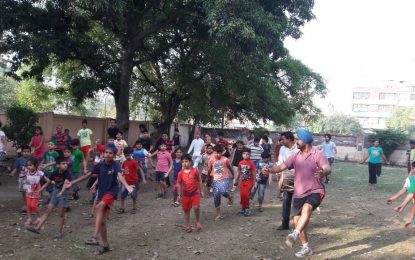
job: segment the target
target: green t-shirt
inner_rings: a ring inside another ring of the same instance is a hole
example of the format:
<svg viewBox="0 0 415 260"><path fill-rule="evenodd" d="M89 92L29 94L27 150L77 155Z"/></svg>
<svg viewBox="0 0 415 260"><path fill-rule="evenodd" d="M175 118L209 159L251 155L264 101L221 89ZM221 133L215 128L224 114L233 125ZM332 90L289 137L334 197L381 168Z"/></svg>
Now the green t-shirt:
<svg viewBox="0 0 415 260"><path fill-rule="evenodd" d="M375 164L382 163L382 159L383 149L380 147L371 147L369 148L368 149L369 159L368 161Z"/></svg>
<svg viewBox="0 0 415 260"><path fill-rule="evenodd" d="M81 150L77 149L75 151L74 149L72 156L73 154L73 161L72 172L75 173L79 173L80 171L80 167L81 163L84 159L84 156Z"/></svg>
<svg viewBox="0 0 415 260"><path fill-rule="evenodd" d="M46 151L43 156L42 158L42 162L43 160L45 164L56 163L56 159L59 157L59 153L55 151L49 152L51 151ZM47 167L43 170L46 176L49 177L50 177L52 173L56 170L56 165L52 165Z"/></svg>
<svg viewBox="0 0 415 260"><path fill-rule="evenodd" d="M408 185L407 190L408 194L413 194L415 190L415 176L410 176L408 177L409 183L409 187Z"/></svg>

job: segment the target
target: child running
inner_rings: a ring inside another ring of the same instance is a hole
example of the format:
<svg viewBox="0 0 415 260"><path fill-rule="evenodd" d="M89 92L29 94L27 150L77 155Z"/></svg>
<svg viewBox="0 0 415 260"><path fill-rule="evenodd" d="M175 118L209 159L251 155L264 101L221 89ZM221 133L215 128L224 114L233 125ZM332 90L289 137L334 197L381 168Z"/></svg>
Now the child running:
<svg viewBox="0 0 415 260"><path fill-rule="evenodd" d="M223 156L224 150L223 145L219 144L214 147L215 152L208 164L208 174L213 177L213 181L212 185L213 191L214 203L216 211L216 220L224 219L221 212L221 197L223 196L228 199L228 204L229 206L233 205L233 199L229 191L229 180L233 175L233 171L230 163L228 159ZM232 175L230 177L229 171Z"/></svg>
<svg viewBox="0 0 415 260"><path fill-rule="evenodd" d="M182 169L182 159L183 153L181 149L180 148L176 148L173 154L174 154L173 167L174 172L173 175L173 206L178 207L180 204L178 198L178 190L179 186L178 181L177 183L179 173Z"/></svg>
<svg viewBox="0 0 415 260"><path fill-rule="evenodd" d="M159 150L151 155L152 158L155 155L157 155L156 174L156 181L159 182L160 192L158 195L158 198L167 198L167 186L166 182L169 177L169 173L171 172L173 167L173 163L171 153L166 150L167 148L166 144L163 143L159 145Z"/></svg>
<svg viewBox="0 0 415 260"><path fill-rule="evenodd" d="M147 183L142 169L139 162L132 158L133 148L128 147L124 149L123 153L125 157L125 160L122 165L123 173L126 182L129 186L133 186L134 188L133 192L129 193L129 191L124 187L121 188L121 206L117 213L121 214L125 213L125 200L129 194L133 201L133 207L131 213L135 214L137 210L137 205L138 189L139 179L138 172L140 172L141 179L145 185Z"/></svg>
<svg viewBox="0 0 415 260"><path fill-rule="evenodd" d="M56 207L60 207L60 215L59 213L60 220L58 230L53 236L54 239L58 239L62 238L62 233L64 225L65 217L65 210L68 206L68 193L64 186L65 181L69 183L70 178L69 174L67 170L68 165L66 159L61 157L57 159L56 163L59 167L51 174L50 179L53 192L52 193L50 201L46 211L42 216L38 224L34 227L28 227L27 229L33 233L40 234L40 231L43 227L50 215ZM48 180L47 176L45 179Z"/></svg>
<svg viewBox="0 0 415 260"><path fill-rule="evenodd" d="M26 167L22 170L26 172L25 191L26 189L26 199L27 219L25 223L26 226L35 225L39 224L40 221L39 216L40 218L39 212L40 214L39 205L39 201L41 196L41 192L49 185L50 180L45 177L46 181L42 186L41 181L45 174L37 169L38 160L34 158L27 159ZM33 222L32 214L37 214L37 219Z"/></svg>
<svg viewBox="0 0 415 260"><path fill-rule="evenodd" d="M27 162L30 156L31 152L31 150L29 146L24 145L21 149L22 149L21 156L16 159L13 169L9 176L13 177L17 172L18 174L18 188L21 193L23 201L23 205L26 205L26 190L25 192L26 176L27 172L23 170L23 169ZM21 212L25 212L26 210L25 206L21 207Z"/></svg>
<svg viewBox="0 0 415 260"><path fill-rule="evenodd" d="M192 232L192 227L190 223L190 211L193 206L196 220L195 227L196 230L199 231L203 228L200 222L200 198L203 197L203 193L201 177L197 169L198 168L192 168L191 164L192 162L192 158L189 154L185 154L182 159L183 169L179 172L177 181L179 185L179 197L182 201L182 208L184 212L185 216L185 229L187 233Z"/></svg>
<svg viewBox="0 0 415 260"><path fill-rule="evenodd" d="M256 173L256 169L255 164L250 158L250 149L244 148L242 155L243 159L239 162L238 167L238 172L237 176L234 181L234 186L238 186L239 178L242 176L240 191L241 203L242 209L239 214L243 215L247 217L251 215L250 207L250 203L249 203L251 191L254 185L254 181Z"/></svg>
<svg viewBox="0 0 415 260"><path fill-rule="evenodd" d="M253 199L257 191L258 191L258 209L259 213L264 211L263 207L263 203L265 195L265 191L268 181L269 176L268 174L264 174L263 170L266 169L272 168L274 164L271 161L271 154L267 152L263 152L261 155L262 159L258 164L257 174L256 175L256 182L253 189L252 190L251 195L251 199Z"/></svg>
<svg viewBox="0 0 415 260"><path fill-rule="evenodd" d="M54 142L49 142L48 145L48 149L45 153L42 158L42 160L39 166L39 170L42 170L47 178L51 179L51 176L54 171L55 173L56 167L56 161L59 156L59 154L55 149L56 147ZM47 186L46 190L48 193L48 199L46 204L48 204L51 198L53 190L53 185L48 185L50 186Z"/></svg>
<svg viewBox="0 0 415 260"><path fill-rule="evenodd" d="M84 243L84 244L97 246L99 245L98 236L101 236L102 244L94 251L94 255L101 255L110 251L107 232L107 224L106 222L111 208L116 200L119 188L118 187L120 181L128 191L130 193L134 192L134 187L127 184L122 174L122 171L119 163L114 160L117 150L114 144L108 144L105 149L103 162L101 162L94 167L93 173L98 173L98 178L90 190L94 191L98 184L97 193L97 199L95 229L94 235ZM88 178L92 174L87 174L67 184L68 189L72 185Z"/></svg>
<svg viewBox="0 0 415 260"><path fill-rule="evenodd" d="M151 167L152 165L152 160L150 159L150 155L148 151L143 147L143 144L141 140L137 140L135 143L135 149L133 153L133 158L138 161L141 165L141 167L143 170L146 181L148 178L148 168L147 161L150 162Z"/></svg>
<svg viewBox="0 0 415 260"><path fill-rule="evenodd" d="M210 160L213 155L213 145L209 144L208 144L206 145L205 146L205 152L202 156L202 166L203 164L202 171L202 182L205 183L206 187L206 191L205 193L206 197L210 197L211 190L212 180L211 176L208 173L208 164Z"/></svg>
<svg viewBox="0 0 415 260"><path fill-rule="evenodd" d="M72 180L79 178L81 170L81 163L82 165L84 174L87 174L87 160L85 156L84 155L84 151L80 151L80 140L76 138L72 140L71 145L73 150L72 155L73 153L73 165L71 171L70 170L71 178ZM72 188L73 192L72 197L72 199L77 200L79 199L79 196L78 191L80 190L80 186L78 184L74 184Z"/></svg>
<svg viewBox="0 0 415 260"><path fill-rule="evenodd" d="M104 156L105 146L101 144L96 146L94 161L94 167L98 164L104 160ZM90 176L89 178L86 186L88 190L90 190L97 180L99 171L93 171ZM97 201L96 198L96 192L92 192L90 203L92 204L92 205L89 217L93 217L94 215L95 209Z"/></svg>

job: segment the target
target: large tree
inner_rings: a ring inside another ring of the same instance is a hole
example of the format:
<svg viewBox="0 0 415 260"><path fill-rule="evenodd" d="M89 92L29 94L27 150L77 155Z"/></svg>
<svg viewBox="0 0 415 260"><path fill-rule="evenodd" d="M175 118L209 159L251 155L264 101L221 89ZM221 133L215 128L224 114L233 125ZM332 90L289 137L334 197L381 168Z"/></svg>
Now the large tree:
<svg viewBox="0 0 415 260"><path fill-rule="evenodd" d="M316 119L311 123L310 127L313 132L318 133L343 134L341 135L355 135L363 133L363 129L359 122L356 118L347 115L341 114L336 114L329 116L322 116Z"/></svg>
<svg viewBox="0 0 415 260"><path fill-rule="evenodd" d="M74 74L70 81L70 90L78 102L93 97L100 90L109 91L114 97L119 125L124 132L129 131L130 91L134 90L133 95L147 98L160 114L157 126L162 130L167 129L179 110L209 111L212 115L225 112L233 117L253 119L260 118L287 121L295 109L307 109L310 105L302 106L299 97L307 101L315 93L324 93L324 85L319 77L309 71L294 69L282 41L288 36L299 38L302 24L313 18L312 11L313 1L260 0L231 1L197 0L184 1L174 0L122 0L118 1L100 0L93 1L81 0L67 0L29 1L3 0L0 4L0 30L1 34L0 52L10 54L13 73L25 64L29 65L22 77L36 77L41 81L43 72L48 66L63 64L69 61L78 63L82 72ZM203 114L188 113L193 119L202 120ZM202 103L196 103L194 98L207 97Z"/></svg>

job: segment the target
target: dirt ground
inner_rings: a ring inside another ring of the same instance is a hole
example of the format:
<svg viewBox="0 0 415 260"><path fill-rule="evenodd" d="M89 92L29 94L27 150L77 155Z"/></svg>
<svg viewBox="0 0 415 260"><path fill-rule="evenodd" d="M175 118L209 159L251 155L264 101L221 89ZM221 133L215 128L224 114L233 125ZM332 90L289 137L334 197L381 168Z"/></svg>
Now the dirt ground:
<svg viewBox="0 0 415 260"><path fill-rule="evenodd" d="M288 231L277 231L276 227L280 224L281 206L275 182L266 189L265 213L256 212L250 217L243 217L236 215L239 210L239 192L235 196L235 204L231 207L223 206L224 216L223 221L215 221L213 199L202 199L202 231L188 234L183 231L183 215L181 209L170 206L170 199L156 200L157 187L153 181L143 188L139 199L140 207L136 215L128 213L121 215L111 212L109 223L109 238L112 251L98 258L103 259L285 259L294 259L293 253L300 248L297 244L294 251L286 247L284 242ZM309 229L310 245L314 252L313 259L410 259L415 256L413 232L402 229L406 214L396 214L385 202L392 193L398 191L404 182L406 171L402 169L385 167L376 192L367 192L367 166L341 162L335 162L332 181L327 187L327 195L322 204L320 213L314 211ZM16 191L17 180L3 174L0 178L1 184L0 189L0 259L91 259L93 247L84 245L84 241L92 235L94 220L88 217L90 196L86 191L84 182L80 201L71 201L72 211L68 213L63 237L60 241L52 239L58 219L57 212L49 219L41 235L36 235L26 231L22 223L25 219L25 215L19 214L18 210L21 206L20 194Z"/></svg>

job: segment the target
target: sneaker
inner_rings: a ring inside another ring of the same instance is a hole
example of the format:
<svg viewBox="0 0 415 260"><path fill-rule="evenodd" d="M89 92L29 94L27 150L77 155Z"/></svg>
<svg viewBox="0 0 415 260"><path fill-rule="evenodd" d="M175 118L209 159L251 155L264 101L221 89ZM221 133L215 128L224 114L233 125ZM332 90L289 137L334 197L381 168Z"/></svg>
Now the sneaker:
<svg viewBox="0 0 415 260"><path fill-rule="evenodd" d="M258 207L257 211L258 210L260 212L264 212L264 209L262 207Z"/></svg>
<svg viewBox="0 0 415 260"><path fill-rule="evenodd" d="M233 186L230 191L233 192L236 190L236 186Z"/></svg>
<svg viewBox="0 0 415 260"><path fill-rule="evenodd" d="M251 216L251 210L249 209L245 209L244 217L248 217Z"/></svg>
<svg viewBox="0 0 415 260"><path fill-rule="evenodd" d="M57 232L53 235L53 239L61 239L62 237L62 233L58 232Z"/></svg>
<svg viewBox="0 0 415 260"><path fill-rule="evenodd" d="M290 233L286 238L286 245L292 248L294 245L298 237L298 234L294 232Z"/></svg>
<svg viewBox="0 0 415 260"><path fill-rule="evenodd" d="M296 252L295 255L296 257L301 258L308 256L311 256L313 253L310 247L304 247L302 246L300 251Z"/></svg>
<svg viewBox="0 0 415 260"><path fill-rule="evenodd" d="M239 213L238 211L238 215L244 215L245 213L245 209L242 209Z"/></svg>
<svg viewBox="0 0 415 260"><path fill-rule="evenodd" d="M284 225L282 224L276 228L278 229L276 230L289 230L289 226L288 225Z"/></svg>

